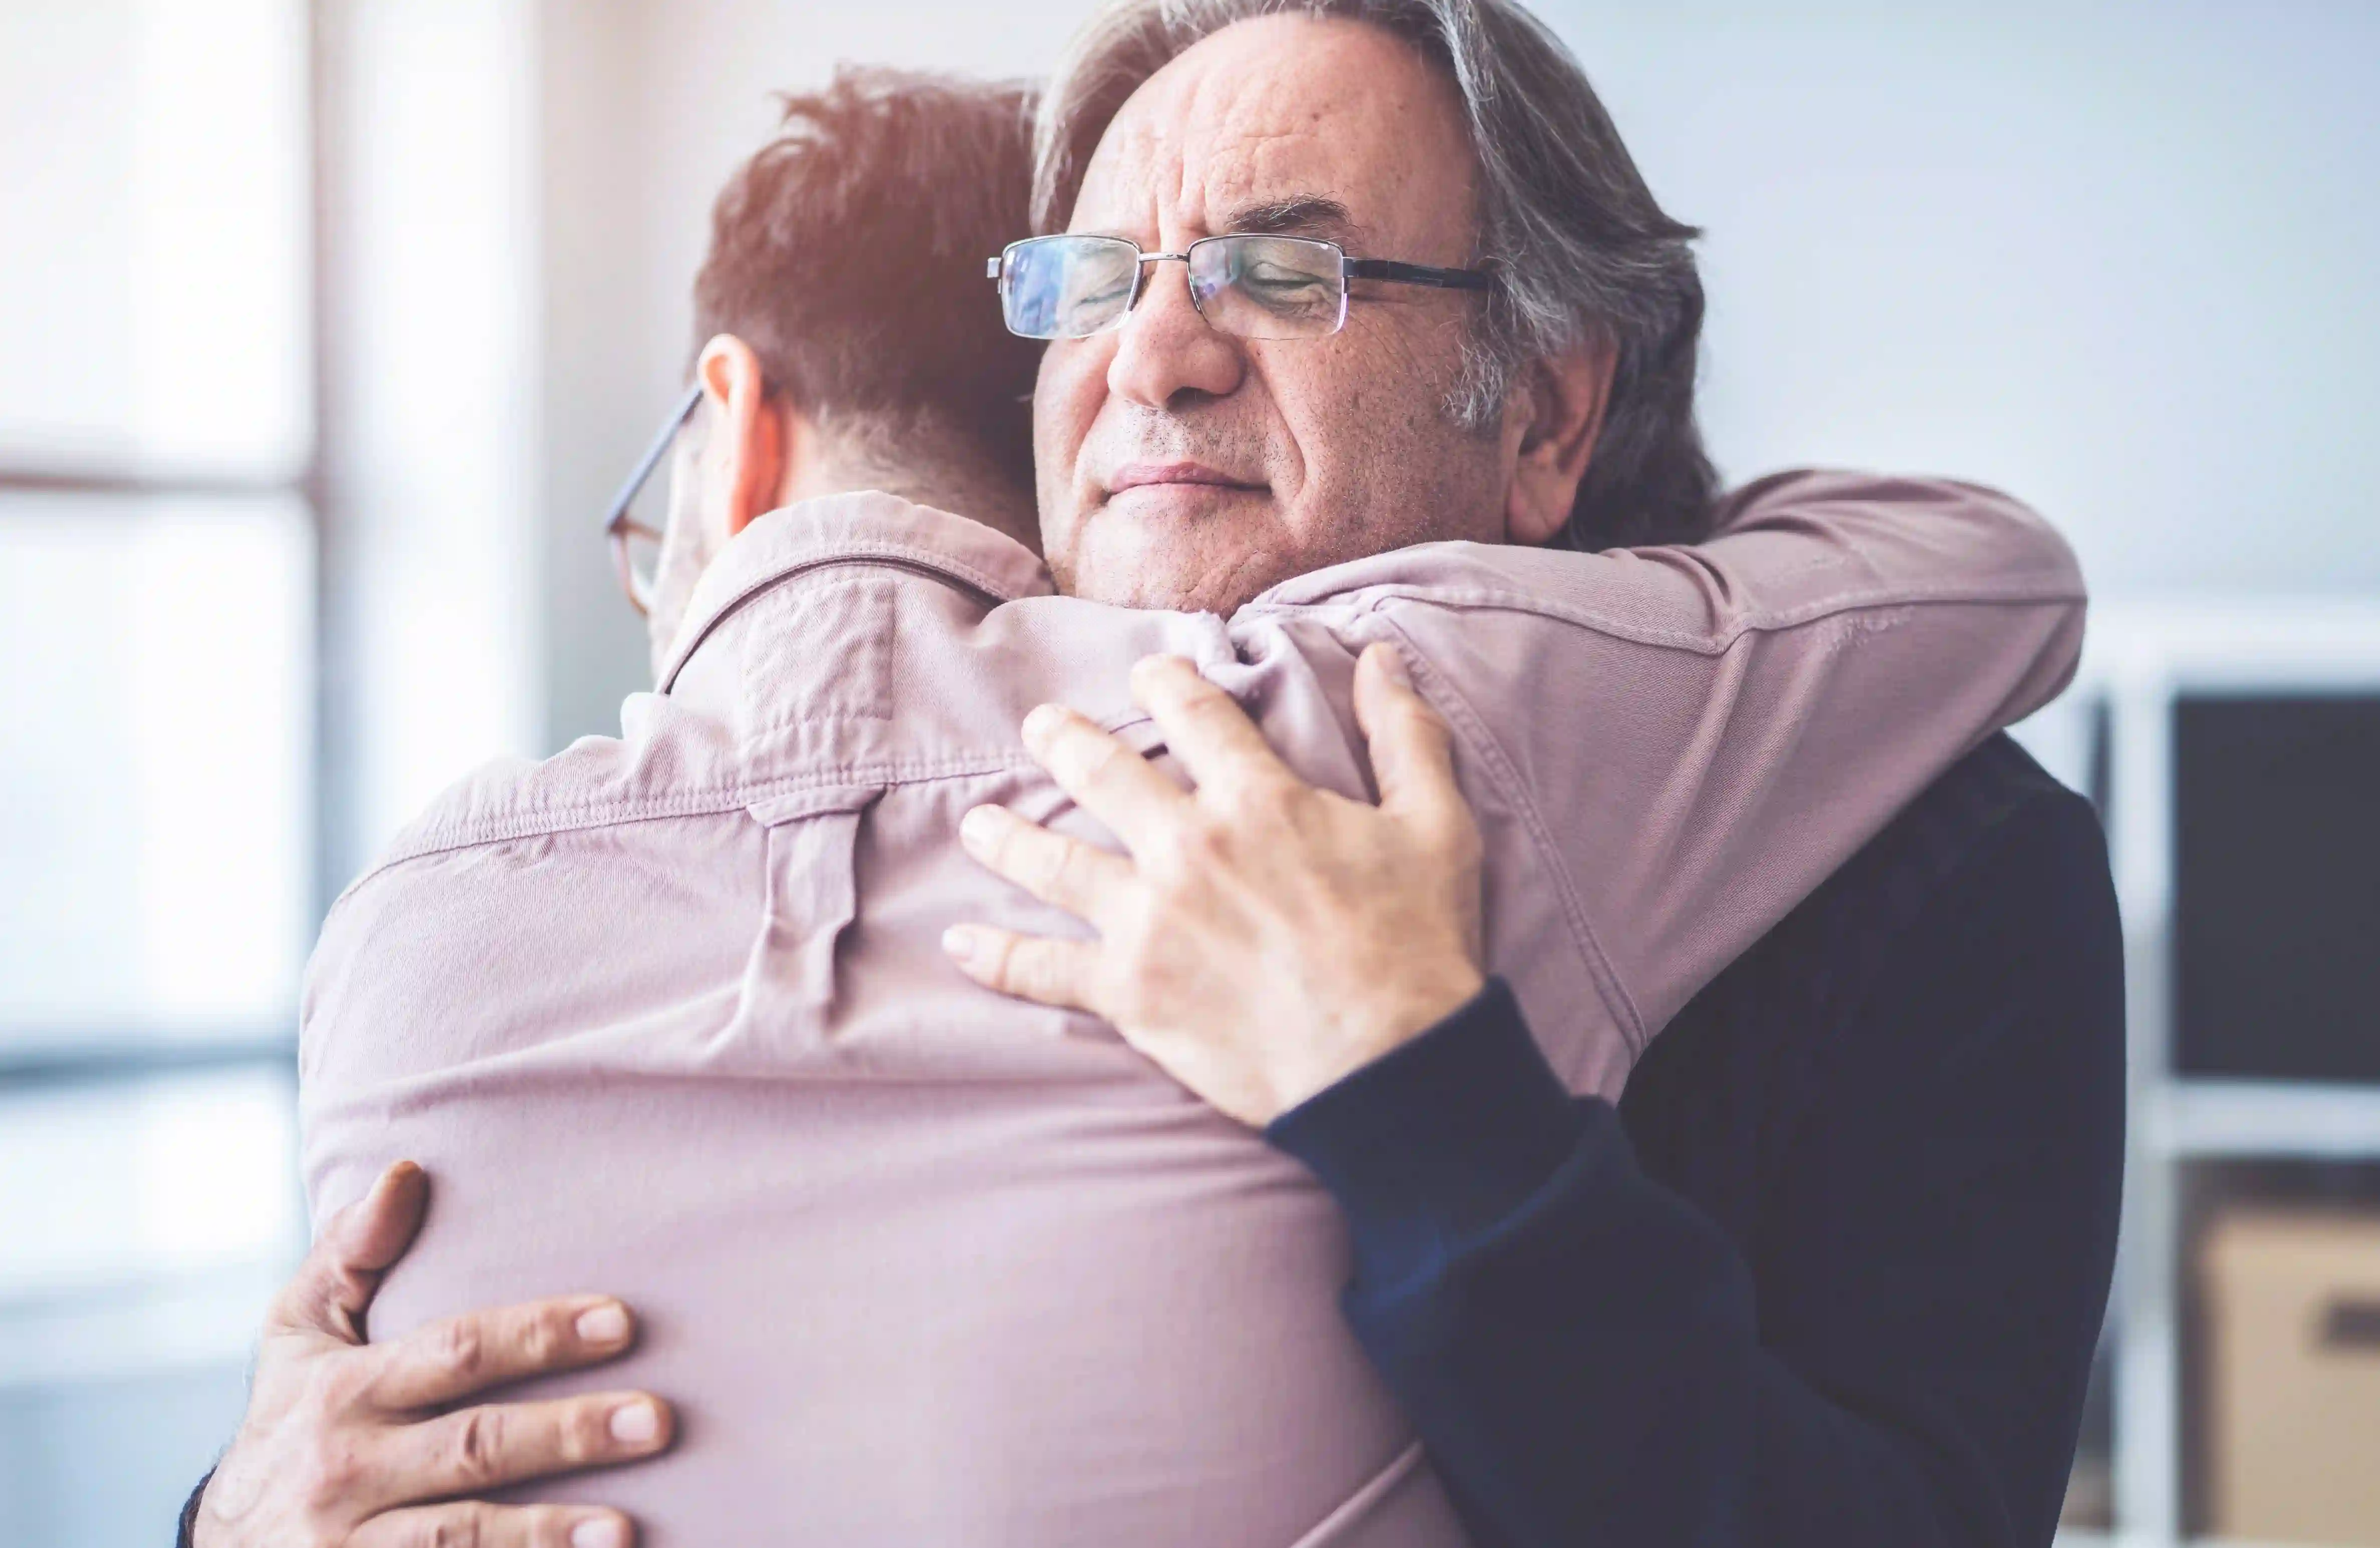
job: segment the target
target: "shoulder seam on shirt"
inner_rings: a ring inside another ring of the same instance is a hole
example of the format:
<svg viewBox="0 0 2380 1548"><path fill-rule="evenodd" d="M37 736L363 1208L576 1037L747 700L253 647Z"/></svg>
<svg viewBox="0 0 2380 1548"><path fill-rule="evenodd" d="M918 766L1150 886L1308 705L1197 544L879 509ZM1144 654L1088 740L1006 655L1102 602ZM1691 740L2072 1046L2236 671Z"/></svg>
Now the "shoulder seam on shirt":
<svg viewBox="0 0 2380 1548"><path fill-rule="evenodd" d="M1521 818L1552 883L1589 976L1618 1022L1633 1061L1645 1054L1647 1042L1643 1017L1599 939L1538 807L1493 732L1463 693L1392 615L1379 612L1380 622L1402 642L1404 658L1417 669L1417 677L1435 683L1440 706L1449 710L1450 726L1471 746L1482 767Z"/></svg>
<svg viewBox="0 0 2380 1548"><path fill-rule="evenodd" d="M1781 611L1748 613L1730 619L1722 628L1702 632L1659 629L1612 618L1587 609L1498 587L1450 587L1410 583L1387 583L1321 599L1251 604L1240 614L1310 613L1336 606L1358 611L1381 611L1389 602L1402 601L1456 609L1491 609L1552 619L1629 642L1712 655L1723 654L1747 635L1797 628L1839 614L1915 606L2086 606L2087 596L2070 585L2044 583L2038 589L1901 586L1845 594Z"/></svg>

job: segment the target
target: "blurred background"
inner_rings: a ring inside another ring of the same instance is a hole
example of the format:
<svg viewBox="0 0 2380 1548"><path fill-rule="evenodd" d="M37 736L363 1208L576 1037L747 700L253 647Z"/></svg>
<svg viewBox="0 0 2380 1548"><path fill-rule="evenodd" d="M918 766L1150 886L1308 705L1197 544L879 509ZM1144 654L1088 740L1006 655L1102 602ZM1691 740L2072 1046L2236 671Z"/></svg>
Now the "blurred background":
<svg viewBox="0 0 2380 1548"><path fill-rule="evenodd" d="M294 1168L293 1033L299 973L322 909L411 812L471 764L605 731L645 671L641 627L616 593L598 525L603 502L678 390L710 194L772 126L771 89L819 82L843 59L1030 77L1053 56L1082 5L744 0L0 0L0 650L15 662L0 744L0 1542L81 1547L157 1542L237 1421L257 1318L307 1236ZM2083 679L2023 733L2053 769L2103 803L2133 952L2133 1155L2120 1281L2069 1513L2070 1534L2380 1542L2380 8L2354 0L2206 4L1548 4L1538 7L1585 61L1663 202L1708 231L1705 425L1730 478L1813 461L1952 473L2007 487L2048 514L2075 542L2098 602Z"/></svg>

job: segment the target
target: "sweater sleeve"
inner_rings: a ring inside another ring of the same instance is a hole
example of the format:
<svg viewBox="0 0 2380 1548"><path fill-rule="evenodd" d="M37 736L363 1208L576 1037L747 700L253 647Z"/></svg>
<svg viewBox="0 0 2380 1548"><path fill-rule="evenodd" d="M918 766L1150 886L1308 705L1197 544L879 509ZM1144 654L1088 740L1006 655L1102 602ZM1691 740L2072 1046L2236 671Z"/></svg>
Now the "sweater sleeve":
<svg viewBox="0 0 2380 1548"><path fill-rule="evenodd" d="M2120 949L2102 851L2086 810L2045 802L1933 898L1806 1092L1776 1150L1750 1250L1641 1169L1613 1107L1561 1091L1500 985L1419 1039L1277 1119L1269 1137L1311 1167L1343 1207L1355 1247L1345 1315L1410 1414L1481 1544L1546 1545L1595 1542L1717 1544L2044 1544L2053 1533L2112 1265L2120 1169L2123 1089Z"/></svg>

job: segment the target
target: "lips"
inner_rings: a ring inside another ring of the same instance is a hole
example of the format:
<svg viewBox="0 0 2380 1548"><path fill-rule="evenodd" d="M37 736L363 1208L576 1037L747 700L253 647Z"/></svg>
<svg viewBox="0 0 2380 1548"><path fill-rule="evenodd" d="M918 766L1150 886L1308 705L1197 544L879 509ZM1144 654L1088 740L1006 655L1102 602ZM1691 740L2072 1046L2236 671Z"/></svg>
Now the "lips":
<svg viewBox="0 0 2380 1548"><path fill-rule="evenodd" d="M1264 483L1239 478L1202 464L1187 460L1163 463L1141 462L1129 464L1118 469L1108 481L1108 493L1111 496L1130 489L1150 487L1200 487L1230 490L1257 491L1267 487Z"/></svg>

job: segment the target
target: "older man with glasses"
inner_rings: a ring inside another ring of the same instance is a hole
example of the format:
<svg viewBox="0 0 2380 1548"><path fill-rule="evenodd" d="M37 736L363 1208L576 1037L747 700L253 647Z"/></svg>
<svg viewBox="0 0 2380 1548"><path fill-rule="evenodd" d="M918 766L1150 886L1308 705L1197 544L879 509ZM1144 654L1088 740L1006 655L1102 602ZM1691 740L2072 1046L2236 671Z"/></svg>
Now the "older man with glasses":
<svg viewBox="0 0 2380 1548"><path fill-rule="evenodd" d="M474 1314L469 1305L572 1280L624 1290L656 1334L624 1370L693 1404L705 1421L667 1461L556 1492L623 1499L687 1540L1503 1542L2027 1539L2046 1531L2104 1281L2112 1212L2105 875L2084 812L1998 742L1925 787L1981 735L2053 692L2070 659L2080 596L2064 551L2022 512L1961 487L1802 476L1717 500L1691 424L1694 269L1567 57L1509 6L1418 3L1281 18L1257 6L1123 6L1094 25L1045 103L1038 196L1053 236L1011 245L993 268L1011 329L1047 341L1033 405L1043 572L1002 535L888 494L827 494L800 450L854 406L808 400L733 337L703 351L701 447L680 464L703 559L625 739L468 781L341 902L315 961L306 1039L310 1181L318 1207L359 1194L392 1153L424 1154L443 1178L440 1216L381 1286L421 1212L420 1174L398 1169L323 1233L249 1422L200 1512L199 1542L623 1541L626 1521L590 1506L488 1506L452 1496L657 1449L670 1423L651 1397L549 1384L528 1402L461 1407L492 1383L611 1360L631 1338L628 1307L595 1295ZM1706 548L1597 556L1546 549L1703 533ZM998 1001L932 965L934 947L1021 1000ZM986 887L950 849L964 848L1039 901ZM1127 1047L1228 1115L1201 1114ZM835 453L844 489L880 446Z"/></svg>

